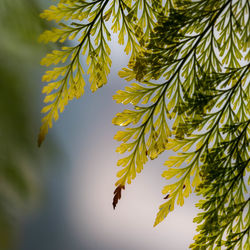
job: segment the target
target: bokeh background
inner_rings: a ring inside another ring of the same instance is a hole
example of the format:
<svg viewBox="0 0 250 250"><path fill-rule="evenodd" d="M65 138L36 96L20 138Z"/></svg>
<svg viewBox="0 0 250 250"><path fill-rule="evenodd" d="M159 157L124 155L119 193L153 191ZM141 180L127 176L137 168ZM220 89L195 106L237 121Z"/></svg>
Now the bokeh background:
<svg viewBox="0 0 250 250"><path fill-rule="evenodd" d="M198 199L194 195L186 199L183 207L177 207L162 224L153 229L153 222L159 206L164 200L161 191L166 182L161 176L164 169L163 163L172 152L165 152L156 159L147 163L143 171L126 189L115 211L112 207L113 190L117 171L116 162L120 156L114 151L119 144L112 139L119 128L112 125L111 121L115 114L123 110L124 106L115 103L111 98L117 90L123 88L127 83L117 75L118 71L127 64L128 58L114 35L111 43L113 64L108 84L93 94L86 85L85 94L80 100L71 102L49 133L41 148L37 148L36 139L40 124L42 101L41 90L43 86L40 79L45 69L38 64L40 60L53 45L45 46L36 42L40 33L51 25L39 19L41 10L56 2L51 0L0 0L0 118L0 250L48 250L123 249L127 250L146 249L187 249L195 233L195 225L192 221L198 211L194 205Z"/></svg>

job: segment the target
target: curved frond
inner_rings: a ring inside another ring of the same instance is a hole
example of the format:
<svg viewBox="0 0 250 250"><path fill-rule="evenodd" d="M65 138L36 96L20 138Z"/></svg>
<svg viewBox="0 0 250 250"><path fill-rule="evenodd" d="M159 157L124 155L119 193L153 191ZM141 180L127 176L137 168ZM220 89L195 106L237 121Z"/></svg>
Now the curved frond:
<svg viewBox="0 0 250 250"><path fill-rule="evenodd" d="M134 111L129 111L125 110L126 116L126 121L130 120L137 124L143 116L145 117L137 128L138 137L134 137L138 145L142 144L141 148L145 149L140 154L147 158L147 154L152 159L156 158L159 154L166 150L168 138L171 134L170 130L167 124L167 119L176 118L173 127L176 137L182 139L186 132L184 128L178 125L185 122L186 111L184 112L184 98L192 97L197 89L204 74L201 68L203 51L199 48L206 44L209 36L214 38L214 35L208 35L213 33L215 28L215 24L224 10L228 8L229 0L220 6L222 7L208 13L206 10L207 6L200 0L200 10L204 15L192 17L194 8L198 6L191 6L189 11L170 9L169 16L159 15L158 24L155 29L145 52L138 55L135 61L129 64L129 69L121 71L120 75L126 77L129 81L134 75L137 80L142 82L144 86L148 85L150 79L157 79L163 75L166 81L161 84L154 84L158 87L146 88L143 91L143 86L139 85L141 89L126 87L125 91L118 91L114 98L120 102L125 104L130 103L136 105ZM135 177L135 170L132 176L132 169L136 169L137 165L132 156L133 165L129 160L128 165L122 165L128 170L123 172L122 181L120 178L116 185L120 184L125 185L127 178ZM117 118L124 117L123 112L113 119L113 123L120 126L128 126L131 122L121 121ZM147 103L146 107L137 105L142 97L148 101L152 95L151 102L153 104ZM218 69L220 66L217 61L212 59L212 67ZM140 155L137 151L140 147L134 147L131 155ZM195 26L190 20L191 16L198 27L197 32L193 31ZM154 120L159 127L157 131L154 127ZM147 135L149 138L147 145L145 143ZM144 164L145 160L139 163ZM143 169L140 165L139 169ZM127 175L130 171L131 175Z"/></svg>
<svg viewBox="0 0 250 250"><path fill-rule="evenodd" d="M41 17L58 23L58 27L44 32L40 37L41 42L63 43L68 40L78 39L78 43L74 46L70 47L63 46L58 50L54 50L42 59L41 64L48 67L48 66L60 64L60 66L52 68L45 73L42 80L45 82L51 82L42 90L46 95L44 102L49 104L43 108L42 113L47 113L43 119L37 144L41 144L53 122L57 120L59 116L59 112L62 112L70 100L81 97L84 92L85 81L83 77L85 73L80 58L81 55L86 55L87 59L89 79L91 86L93 92L107 83L107 78L110 71L111 64L111 60L109 56L111 52L108 43L111 39L111 35L106 23L112 17L112 25L111 29L114 33L118 32L119 44L125 44L125 51L128 55L131 51L131 60L141 49L141 45L146 43L155 24L157 13L163 7L153 0L151 1L139 0L141 1L117 0L105 0L89 1L91 0L78 1L64 0L44 11L41 15ZM139 11L143 15L138 15Z"/></svg>

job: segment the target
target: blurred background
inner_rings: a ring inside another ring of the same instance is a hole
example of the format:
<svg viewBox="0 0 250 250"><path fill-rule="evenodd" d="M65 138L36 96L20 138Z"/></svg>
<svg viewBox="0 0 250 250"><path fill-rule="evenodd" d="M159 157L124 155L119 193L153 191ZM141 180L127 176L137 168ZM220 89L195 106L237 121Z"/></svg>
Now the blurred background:
<svg viewBox="0 0 250 250"><path fill-rule="evenodd" d="M108 84L93 94L86 85L84 97L79 100L71 102L58 121L50 131L42 147L37 149L36 141L41 119L40 112L43 98L41 91L43 84L40 79L45 69L39 65L40 60L50 48L36 42L39 34L53 24L46 23L38 17L41 10L56 2L51 0L0 0L0 113L1 117L0 122L0 250L37 250L124 249L128 250L145 249L187 249L195 233L195 225L191 222L198 211L194 205L198 199L194 195L186 200L182 208L177 207L162 224L153 229L153 223L160 204L164 201L160 191L166 183L160 175L165 168L162 164L172 152L166 152L157 159L146 164L144 170L126 190L115 212L112 207L112 200L117 170L116 163L120 156L114 151L119 144L112 139L118 129L110 123L116 113L122 111L124 107L115 103L111 98L117 90L123 88L127 83L118 77L117 72L128 63L128 58L123 52L123 48L118 45L116 37L113 37L111 47L113 64Z"/></svg>

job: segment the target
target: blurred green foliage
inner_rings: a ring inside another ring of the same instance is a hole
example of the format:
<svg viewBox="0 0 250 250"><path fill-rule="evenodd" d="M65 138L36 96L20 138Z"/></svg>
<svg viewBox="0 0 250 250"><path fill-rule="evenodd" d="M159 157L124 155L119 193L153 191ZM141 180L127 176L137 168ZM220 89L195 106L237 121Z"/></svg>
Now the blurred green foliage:
<svg viewBox="0 0 250 250"><path fill-rule="evenodd" d="M40 20L39 15L40 10L35 0L0 0L0 73L1 77L0 106L0 214L0 249L9 249L14 247L16 233L23 214L29 207L34 199L37 189L36 174L39 164L39 156L36 147L35 138L38 126L35 122L39 119L33 114L37 113L39 98L34 97L39 90L39 82L36 83L38 72L39 59L46 48L37 43L37 38L44 28L44 23Z"/></svg>

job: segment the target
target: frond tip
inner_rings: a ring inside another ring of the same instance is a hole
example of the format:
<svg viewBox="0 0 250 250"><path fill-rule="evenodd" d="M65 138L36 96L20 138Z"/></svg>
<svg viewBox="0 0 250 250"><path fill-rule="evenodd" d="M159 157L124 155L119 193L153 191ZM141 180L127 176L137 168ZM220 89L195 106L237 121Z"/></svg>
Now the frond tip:
<svg viewBox="0 0 250 250"><path fill-rule="evenodd" d="M125 187L124 185L120 185L115 189L114 194L114 196L112 206L113 204L113 209L115 209L117 204L119 200L120 198L121 200L121 193L123 188L125 191Z"/></svg>

